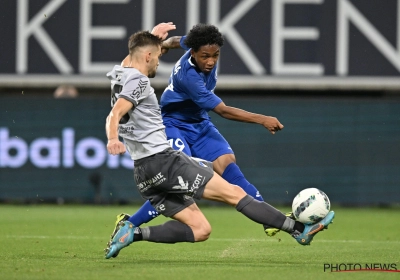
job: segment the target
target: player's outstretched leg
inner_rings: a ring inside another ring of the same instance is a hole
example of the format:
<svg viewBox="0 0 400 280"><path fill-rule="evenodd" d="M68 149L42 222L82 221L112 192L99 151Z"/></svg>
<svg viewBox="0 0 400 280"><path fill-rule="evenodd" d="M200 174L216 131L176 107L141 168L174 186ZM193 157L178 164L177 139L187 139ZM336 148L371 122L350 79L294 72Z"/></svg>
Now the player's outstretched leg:
<svg viewBox="0 0 400 280"><path fill-rule="evenodd" d="M335 215L334 211L330 211L324 219L317 223L309 225L305 225L305 227L302 233L299 232L295 230L295 231L290 234L296 239L296 240L299 244L304 245L310 245L310 244L314 237L317 233L323 231L324 229L328 229L328 225L333 222Z"/></svg>
<svg viewBox="0 0 400 280"><path fill-rule="evenodd" d="M267 236L272 237L276 235L276 234L280 232L280 229L271 227L266 225L264 225L264 230L267 235ZM285 216L293 220L295 220L295 218L292 212L287 212L289 213L285 213Z"/></svg>
<svg viewBox="0 0 400 280"><path fill-rule="evenodd" d="M258 189L247 180L237 164L232 161L225 169L221 177L231 184L237 185L243 189L247 194L251 196L255 199L259 201L264 201L264 200ZM275 236L280 230L280 229L272 227L269 225L263 225L264 231L269 237ZM291 212L284 214L289 218L294 219Z"/></svg>
<svg viewBox="0 0 400 280"><path fill-rule="evenodd" d="M309 245L316 234L321 231L327 228L332 221L335 215L333 211L329 212L327 216L319 222L314 224L308 225L302 223L285 216L279 211L267 203L258 201L248 195L239 200L236 206L237 210L252 220L262 224L267 224L284 231L288 233L295 238L298 243L302 245Z"/></svg>
<svg viewBox="0 0 400 280"><path fill-rule="evenodd" d="M202 197L206 199L224 202L233 206L240 212L250 219L258 223L265 225L270 225L275 228L285 231L295 238L300 245L309 245L315 235L320 231L327 227L332 221L334 217L334 213L332 210L321 222L311 225L307 225L291 219L272 206L265 202L258 201L245 193L244 190L237 186L230 184L222 178L216 174L214 175L207 184L202 195Z"/></svg>

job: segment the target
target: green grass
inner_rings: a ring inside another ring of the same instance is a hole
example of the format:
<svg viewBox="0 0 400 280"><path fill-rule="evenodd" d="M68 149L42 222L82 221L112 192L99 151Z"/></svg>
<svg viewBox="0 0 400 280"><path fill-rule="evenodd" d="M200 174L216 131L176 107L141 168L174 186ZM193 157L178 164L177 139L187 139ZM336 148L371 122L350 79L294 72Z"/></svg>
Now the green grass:
<svg viewBox="0 0 400 280"><path fill-rule="evenodd" d="M393 264L400 270L400 209L357 209L336 208L336 219L328 230L318 234L311 246L299 246L288 234L280 233L278 237L268 238L262 231L262 227L248 220L233 209L222 207L203 207L203 211L213 226L213 231L209 240L202 243L190 244L183 243L171 245L142 242L135 243L122 251L116 259L105 260L103 250L113 228L115 215L121 212L133 213L137 208L133 206L69 206L43 205L21 206L0 205L0 279L104 279L111 280L134 279L246 279L315 279L322 276L327 279L400 279L400 273L388 272L354 272L338 273L324 272L324 264L359 263L363 265L372 263ZM166 221L162 216L150 222L152 225Z"/></svg>

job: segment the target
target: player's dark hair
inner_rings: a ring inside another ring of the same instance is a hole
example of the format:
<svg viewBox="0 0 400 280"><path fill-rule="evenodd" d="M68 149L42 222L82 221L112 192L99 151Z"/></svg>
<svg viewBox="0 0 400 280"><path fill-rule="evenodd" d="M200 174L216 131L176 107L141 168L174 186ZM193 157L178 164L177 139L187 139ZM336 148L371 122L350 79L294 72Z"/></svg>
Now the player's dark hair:
<svg viewBox="0 0 400 280"><path fill-rule="evenodd" d="M199 23L199 24L194 25L187 35L187 36L184 42L186 46L192 49L196 52L198 51L200 47L207 45L217 45L220 47L222 47L224 43L224 39L222 35L216 26L208 24Z"/></svg>
<svg viewBox="0 0 400 280"><path fill-rule="evenodd" d="M131 35L129 39L128 45L129 53L132 54L137 48L150 45L157 46L161 45L162 41L162 39L152 34L148 31L140 31Z"/></svg>

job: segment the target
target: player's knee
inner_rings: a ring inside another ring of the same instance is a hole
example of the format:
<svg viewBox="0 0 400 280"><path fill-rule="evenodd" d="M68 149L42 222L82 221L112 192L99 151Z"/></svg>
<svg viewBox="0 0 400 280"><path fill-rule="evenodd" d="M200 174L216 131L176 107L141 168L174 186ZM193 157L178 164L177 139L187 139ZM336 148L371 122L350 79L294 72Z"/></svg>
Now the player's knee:
<svg viewBox="0 0 400 280"><path fill-rule="evenodd" d="M192 228L193 230L194 237L196 242L199 242L207 240L210 236L212 230L211 225L207 222L209 221L205 221L200 224L196 225L195 228Z"/></svg>
<svg viewBox="0 0 400 280"><path fill-rule="evenodd" d="M235 154L226 154L219 157L215 160L213 162L213 168L216 173L222 176L223 173L227 166L232 163L236 163L236 159L234 155Z"/></svg>

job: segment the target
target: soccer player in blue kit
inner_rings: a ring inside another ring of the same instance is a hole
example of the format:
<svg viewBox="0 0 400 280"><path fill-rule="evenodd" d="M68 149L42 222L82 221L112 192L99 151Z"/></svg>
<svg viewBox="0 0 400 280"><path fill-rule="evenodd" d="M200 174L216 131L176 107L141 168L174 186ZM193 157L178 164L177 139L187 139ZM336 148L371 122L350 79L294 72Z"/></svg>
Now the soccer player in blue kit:
<svg viewBox="0 0 400 280"><path fill-rule="evenodd" d="M227 181L232 184L240 186L245 192L259 201L263 201L261 194L245 177L236 163L235 155L229 144L212 122L207 112L211 110L226 119L243 122L260 124L273 134L284 128L277 118L249 112L236 108L228 106L213 92L217 82L217 63L224 40L217 27L207 24L197 24L190 31L187 36L174 36L163 42L164 51L171 48L182 48L186 50L185 54L178 60L173 69L169 80L169 84L163 93L160 99L163 122L166 128L166 134L172 148L182 151L187 155L207 160L213 162L213 169ZM118 223L122 220L128 220L137 226L150 221L158 215L157 211L152 207L148 200L134 215L121 214L117 216L116 227L113 234L116 232ZM280 230L264 225L264 229L268 236L274 235Z"/></svg>

